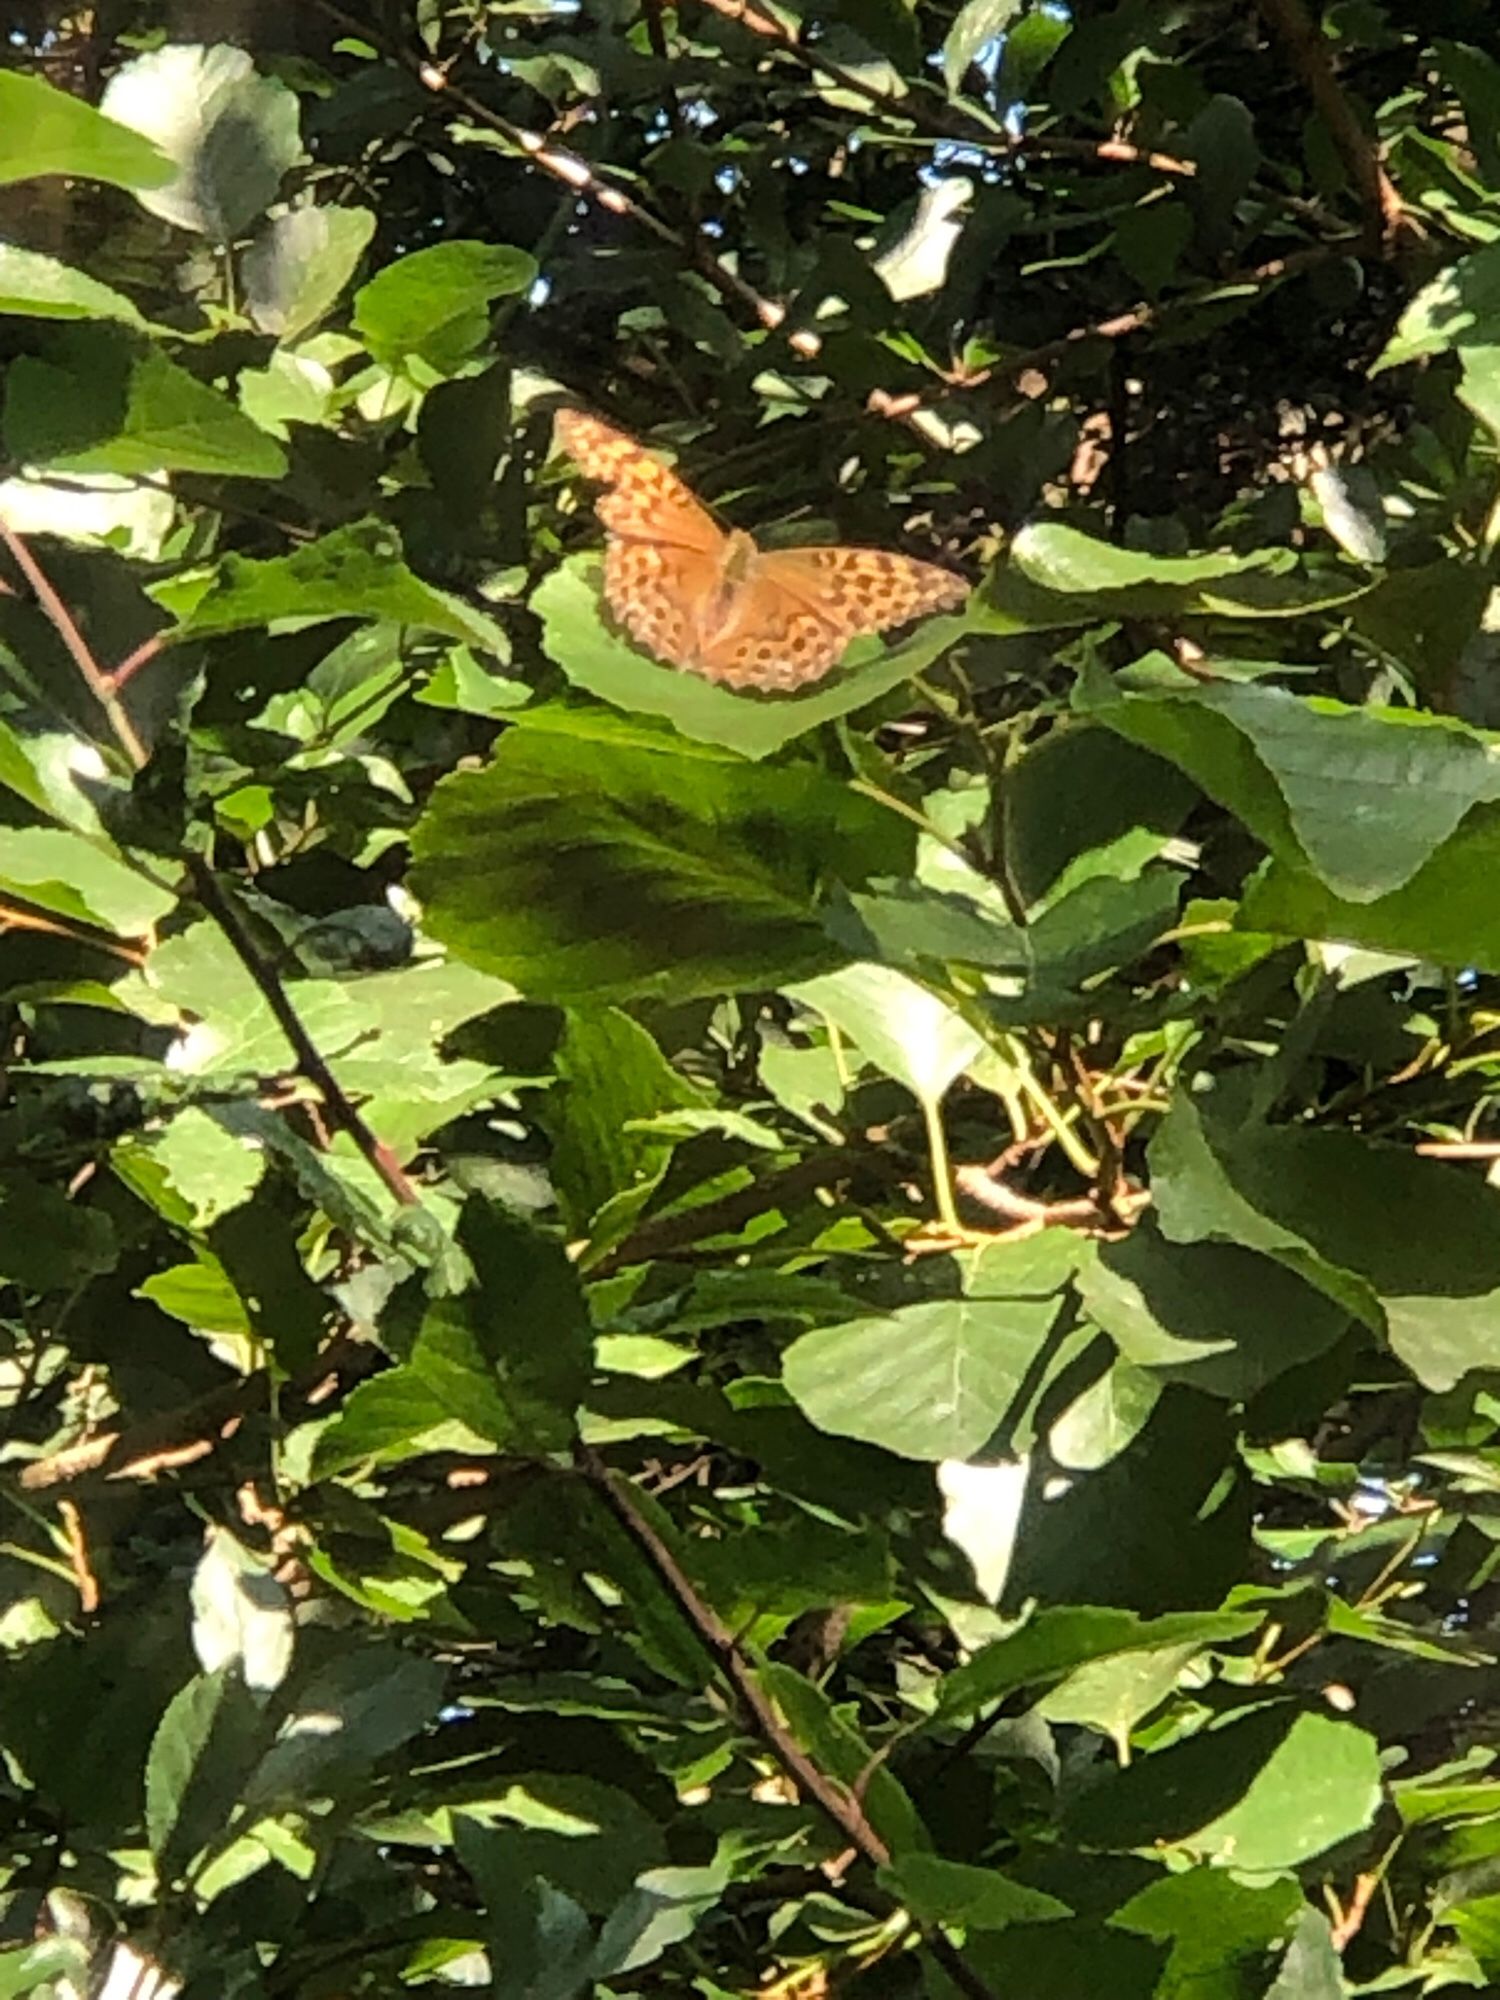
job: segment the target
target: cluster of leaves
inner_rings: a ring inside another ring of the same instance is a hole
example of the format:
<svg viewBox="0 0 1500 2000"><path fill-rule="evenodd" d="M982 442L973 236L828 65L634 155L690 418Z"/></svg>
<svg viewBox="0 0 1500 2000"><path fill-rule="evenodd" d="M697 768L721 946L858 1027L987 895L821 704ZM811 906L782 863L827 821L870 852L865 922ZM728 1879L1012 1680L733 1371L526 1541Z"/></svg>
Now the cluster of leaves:
<svg viewBox="0 0 1500 2000"><path fill-rule="evenodd" d="M1477 0L1150 5L1138 0L607 0L389 0L246 10L245 45L188 41L173 7L23 8L0 81L0 1502L0 1995L131 1989L274 2000L477 1984L509 1999L865 1985L949 1996L1306 1996L1500 1982L1500 1741L1493 1721L1500 1418L1500 904L1500 646L1500 35ZM600 611L595 524L548 436L564 397L636 430L760 538L872 540L969 567L971 602L788 699L743 697L642 657Z"/></svg>

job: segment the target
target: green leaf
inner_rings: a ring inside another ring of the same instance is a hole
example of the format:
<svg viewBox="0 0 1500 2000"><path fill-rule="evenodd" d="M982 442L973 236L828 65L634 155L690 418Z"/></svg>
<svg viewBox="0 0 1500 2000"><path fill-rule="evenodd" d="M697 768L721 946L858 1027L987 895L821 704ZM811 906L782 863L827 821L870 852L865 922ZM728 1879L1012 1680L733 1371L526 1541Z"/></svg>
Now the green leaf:
<svg viewBox="0 0 1500 2000"><path fill-rule="evenodd" d="M1234 1993L1260 1989L1268 1953L1279 1952L1304 1918L1312 1918L1328 1934L1327 1920L1306 1904L1296 1880L1244 1881L1233 1870L1200 1866L1161 1876L1122 1905L1111 1920L1122 1928L1172 1943L1172 1954L1162 1987L1169 1993L1213 1992Z"/></svg>
<svg viewBox="0 0 1500 2000"><path fill-rule="evenodd" d="M965 0L945 38L942 51L944 79L950 95L958 92L969 65L980 52L1002 35L1015 15L1021 11L1021 0Z"/></svg>
<svg viewBox="0 0 1500 2000"><path fill-rule="evenodd" d="M414 885L432 934L469 963L511 979L531 998L613 1001L656 993L679 999L784 983L823 970L841 956L822 930L817 910L824 883L898 869L911 848L909 828L810 766L764 769L589 716L553 715L547 728L528 723L504 736L489 768L444 780L414 834Z"/></svg>
<svg viewBox="0 0 1500 2000"><path fill-rule="evenodd" d="M56 88L40 78L15 72L0 73L0 184L55 174L130 189L159 187L172 176L172 165L154 144L71 93ZM28 254L6 246L0 253L0 260Z"/></svg>
<svg viewBox="0 0 1500 2000"><path fill-rule="evenodd" d="M1047 1371L1064 1294L1079 1252L1061 1231L992 1245L963 1259L964 1296L902 1306L890 1313L808 1333L793 1343L782 1360L785 1386L811 1421L821 1429L873 1443L902 1457L934 1461L967 1458L985 1446L1009 1415L1021 1390Z"/></svg>
<svg viewBox="0 0 1500 2000"><path fill-rule="evenodd" d="M1500 245L1490 245L1456 261L1415 294L1402 312L1395 331L1378 357L1372 373L1457 348L1500 344Z"/></svg>
<svg viewBox="0 0 1500 2000"><path fill-rule="evenodd" d="M1179 1612L1146 1619L1129 1610L1072 1606L1040 1609L1016 1632L989 1645L944 1679L938 1709L948 1719L962 1719L1019 1688L1056 1682L1093 1662L1188 1647L1200 1651L1233 1642L1256 1631L1263 1621L1259 1613Z"/></svg>
<svg viewBox="0 0 1500 2000"><path fill-rule="evenodd" d="M459 1420L489 1442L542 1452L568 1445L574 1434L574 1412L583 1396L593 1370L593 1333L577 1278L561 1246L476 1196L467 1203L458 1236L476 1275L470 1292L436 1299L429 1305L406 1360L417 1381L450 1420Z"/></svg>
<svg viewBox="0 0 1500 2000"><path fill-rule="evenodd" d="M1449 840L1397 889L1372 901L1344 899L1296 860L1278 858L1250 882L1236 919L1237 926L1249 932L1337 941L1398 955L1429 959L1442 966L1500 971L1500 912L1490 891L1495 868L1500 867L1500 809L1485 805L1472 810Z"/></svg>
<svg viewBox="0 0 1500 2000"><path fill-rule="evenodd" d="M606 1980L654 1963L669 1947L692 1935L700 1919L718 1904L727 1881L727 1869L720 1863L706 1867L665 1867L644 1872L602 1928L589 1968L591 1979Z"/></svg>
<svg viewBox="0 0 1500 2000"><path fill-rule="evenodd" d="M399 1366L355 1387L332 1418L319 1429L312 1448L311 1473L320 1481L359 1466L402 1461L440 1451L479 1455L492 1448L488 1438L452 1412L449 1401L417 1366Z"/></svg>
<svg viewBox="0 0 1500 2000"><path fill-rule="evenodd" d="M122 330L93 324L67 330L48 346L48 360L22 355L10 367L4 422L6 447L19 461L56 470L153 476L172 470L274 480L287 470L281 447L222 395L153 347L145 346Z"/></svg>
<svg viewBox="0 0 1500 2000"><path fill-rule="evenodd" d="M371 1766L410 1739L435 1717L447 1677L442 1667L386 1643L351 1643L298 1685L276 1738L242 1791L246 1805L259 1806L332 1797L368 1775Z"/></svg>
<svg viewBox="0 0 1500 2000"><path fill-rule="evenodd" d="M71 1201L63 1190L24 1173L0 1177L0 1276L35 1294L70 1290L88 1277L113 1269L117 1254L116 1230L108 1214L88 1205L86 1197Z"/></svg>
<svg viewBox="0 0 1500 2000"><path fill-rule="evenodd" d="M220 1842L228 1833L242 1788L260 1757L266 1728L262 1713L235 1672L228 1669L198 1676L179 1691L166 1710L152 1742L145 1776L147 1837L163 1882L175 1882L202 1848Z"/></svg>
<svg viewBox="0 0 1500 2000"><path fill-rule="evenodd" d="M1283 1265L1228 1242L1169 1242L1149 1216L1126 1239L1100 1244L1098 1254L1080 1267L1079 1288L1086 1309L1131 1363L1159 1378L1181 1381L1235 1401L1244 1401L1282 1373L1331 1348L1349 1324L1346 1312Z"/></svg>
<svg viewBox="0 0 1500 2000"><path fill-rule="evenodd" d="M354 300L353 327L374 357L393 369L417 359L441 373L449 374L486 341L491 300L526 291L538 276L535 260L519 249L473 241L448 241L411 253L390 264L358 291Z"/></svg>
<svg viewBox="0 0 1500 2000"><path fill-rule="evenodd" d="M283 175L300 155L298 100L284 82L257 74L249 53L223 42L211 47L171 44L138 57L115 72L104 93L101 107L113 120L145 136L176 168L172 179L138 192L142 205L170 223L227 245L276 198Z"/></svg>
<svg viewBox="0 0 1500 2000"><path fill-rule="evenodd" d="M1368 904L1409 882L1477 804L1500 796L1500 773L1486 737L1444 718L1395 709L1354 709L1328 700L1299 698L1263 685L1196 687L1189 695L1118 695L1088 703L1090 712L1113 729L1178 764L1213 798L1237 814L1280 859L1309 865L1337 896Z"/></svg>
<svg viewBox="0 0 1500 2000"><path fill-rule="evenodd" d="M1203 591L1249 576L1277 577L1290 567L1284 552L1272 549L1243 557L1228 553L1194 556L1161 556L1120 547L1061 524L1046 523L1024 527L1011 545L1011 559L1026 582L1048 591L1083 599L1093 608L1144 615L1180 611L1191 606Z"/></svg>
<svg viewBox="0 0 1500 2000"><path fill-rule="evenodd" d="M91 319L117 320L136 327L144 324L141 314L128 298L70 265L42 253L7 244L0 244L0 313L58 320ZM29 81L0 73L0 94L7 83ZM4 133L3 110L0 106L0 134Z"/></svg>
<svg viewBox="0 0 1500 2000"><path fill-rule="evenodd" d="M403 562L400 542L393 530L371 519L341 527L285 557L262 561L226 555L209 587L181 606L182 630L186 636L202 637L255 628L282 620L316 621L347 617L378 618L447 635L504 657L504 638L488 617L419 579Z"/></svg>
<svg viewBox="0 0 1500 2000"><path fill-rule="evenodd" d="M124 938L146 934L177 905L174 891L133 865L103 842L62 828L0 826L0 884L33 903L64 917L73 917Z"/></svg>
<svg viewBox="0 0 1500 2000"><path fill-rule="evenodd" d="M1144 1841L1164 1843L1195 1859L1231 1865L1246 1876L1297 1867L1370 1826L1382 1800L1378 1747L1371 1736L1351 1724L1277 1705L1243 1714L1156 1753L1092 1786L1064 1810L1069 1833L1094 1847L1132 1848Z"/></svg>
<svg viewBox="0 0 1500 2000"><path fill-rule="evenodd" d="M241 271L246 307L256 326L290 343L323 320L342 294L374 234L378 217L367 209L324 206L307 206L288 210L268 221L243 257Z"/></svg>
<svg viewBox="0 0 1500 2000"><path fill-rule="evenodd" d="M1000 1930L1012 1924L1067 1919L1072 1914L1067 1905L1054 1896L1018 1883L997 1870L970 1865L919 1852L912 1852L878 1871L881 1884L924 1924L958 1925L967 1930Z"/></svg>
<svg viewBox="0 0 1500 2000"><path fill-rule="evenodd" d="M969 622L981 623L983 614L978 608L968 617L927 620L912 637L889 649L874 640L858 640L848 656L849 665L810 692L779 698L737 694L700 676L661 665L607 626L601 604L597 562L586 558L569 560L552 571L532 594L531 603L543 622L545 648L573 684L624 710L665 719L685 738L734 750L748 759L762 759L824 723L863 708L928 668L953 644Z"/></svg>
<svg viewBox="0 0 1500 2000"><path fill-rule="evenodd" d="M248 1337L252 1330L245 1306L219 1262L204 1255L194 1262L177 1264L142 1281L138 1289L139 1295L154 1302L162 1311L198 1331L219 1335Z"/></svg>
<svg viewBox="0 0 1500 2000"><path fill-rule="evenodd" d="M1152 1142L1155 1200L1164 1236L1181 1243L1216 1237L1242 1243L1276 1257L1347 1309L1386 1328L1392 1349L1427 1387L1446 1390L1470 1370L1500 1366L1500 1196L1460 1169L1340 1130L1246 1126L1224 1132L1180 1099ZM1399 1232L1388 1227L1391 1216L1402 1218Z"/></svg>
<svg viewBox="0 0 1500 2000"><path fill-rule="evenodd" d="M252 1196L266 1168L265 1154L228 1129L210 1112L189 1105L175 1115L162 1133L150 1142L150 1156L162 1166L167 1182L184 1205L193 1227L201 1230Z"/></svg>
<svg viewBox="0 0 1500 2000"><path fill-rule="evenodd" d="M647 1032L619 1010L571 1010L556 1056L558 1087L549 1093L542 1116L553 1142L551 1170L569 1233L589 1234L595 1251L621 1240L649 1202L672 1156L672 1140L638 1128L672 1108L700 1105L705 1101L669 1064Z"/></svg>
<svg viewBox="0 0 1500 2000"><path fill-rule="evenodd" d="M878 1068L907 1085L921 1102L934 1105L958 1077L975 1061L984 1045L980 1036L947 1004L903 974L880 965L863 962L787 989L789 998L823 1015L851 1038Z"/></svg>

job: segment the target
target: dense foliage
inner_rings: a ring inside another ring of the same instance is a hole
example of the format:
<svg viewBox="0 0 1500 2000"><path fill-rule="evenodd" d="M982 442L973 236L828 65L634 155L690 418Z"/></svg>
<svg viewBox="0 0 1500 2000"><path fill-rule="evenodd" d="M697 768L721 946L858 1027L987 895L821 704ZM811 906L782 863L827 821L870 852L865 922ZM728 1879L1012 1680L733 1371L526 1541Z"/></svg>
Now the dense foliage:
<svg viewBox="0 0 1500 2000"><path fill-rule="evenodd" d="M860 1989L984 2000L1241 2000L1500 1983L1496 1490L1500 1473L1500 701L1500 30L1479 0L1177 0L309 0L251 4L16 5L0 85L0 1992L309 2000L461 1983L506 1997ZM963 610L856 648L806 693L746 696L647 659L602 610L595 495L550 440L564 403L624 426L765 546L840 538L948 564L977 585Z"/></svg>

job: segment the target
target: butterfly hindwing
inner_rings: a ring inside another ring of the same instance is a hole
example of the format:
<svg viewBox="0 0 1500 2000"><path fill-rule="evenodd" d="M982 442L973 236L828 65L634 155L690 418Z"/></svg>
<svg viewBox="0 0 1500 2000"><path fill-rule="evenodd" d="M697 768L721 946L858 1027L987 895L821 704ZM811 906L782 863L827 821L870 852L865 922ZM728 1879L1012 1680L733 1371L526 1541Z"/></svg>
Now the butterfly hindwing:
<svg viewBox="0 0 1500 2000"><path fill-rule="evenodd" d="M606 604L615 620L652 656L678 667L692 666L697 652L695 608L713 588L717 570L712 558L679 547L612 538L606 547L604 592Z"/></svg>

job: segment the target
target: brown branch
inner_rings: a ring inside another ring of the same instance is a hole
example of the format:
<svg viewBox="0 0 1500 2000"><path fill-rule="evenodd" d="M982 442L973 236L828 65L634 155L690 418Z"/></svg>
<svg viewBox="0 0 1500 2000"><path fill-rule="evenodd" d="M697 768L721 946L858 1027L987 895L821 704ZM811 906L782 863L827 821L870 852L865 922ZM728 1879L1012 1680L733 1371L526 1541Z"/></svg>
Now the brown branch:
<svg viewBox="0 0 1500 2000"><path fill-rule="evenodd" d="M878 1868L890 1860L890 1851L852 1794L820 1769L797 1742L776 1711L733 1635L698 1593L655 1528L638 1509L624 1482L615 1478L593 1448L580 1444L575 1448L575 1462L634 1543L641 1549L679 1610L736 1691L757 1728L789 1774L867 1861Z"/></svg>
<svg viewBox="0 0 1500 2000"><path fill-rule="evenodd" d="M1289 59L1321 115L1365 211L1367 240L1372 249L1388 251L1405 225L1401 198L1381 163L1376 146L1364 128L1337 76L1320 23L1311 18L1301 0L1256 0L1273 35L1282 41Z"/></svg>
<svg viewBox="0 0 1500 2000"><path fill-rule="evenodd" d="M348 1098L296 1012L275 969L260 951L249 929L207 863L198 857L189 857L188 868L199 903L215 921L260 992L294 1052L298 1071L319 1090L328 1124L346 1133L398 1202L406 1206L419 1206L419 1196L392 1149L375 1135Z"/></svg>
<svg viewBox="0 0 1500 2000"><path fill-rule="evenodd" d="M105 678L105 685L115 694L143 667L169 644L172 634L165 628L151 635L127 655Z"/></svg>
<svg viewBox="0 0 1500 2000"><path fill-rule="evenodd" d="M126 711L120 703L108 675L103 672L70 611L19 533L0 519L0 535L47 618L73 660L82 679L99 704L122 750L135 768L140 770L147 761L147 752Z"/></svg>
<svg viewBox="0 0 1500 2000"><path fill-rule="evenodd" d="M98 1610L100 1602L100 1588L90 1560L87 1537L82 1515L76 1502L66 1498L57 1503L83 1616L91 1616Z"/></svg>
<svg viewBox="0 0 1500 2000"><path fill-rule="evenodd" d="M984 1164L958 1166L954 1175L955 1188L978 1205L1017 1223L1039 1223L1044 1226L1117 1227L1120 1220L1149 1204L1150 1194L1144 1191L1126 1190L1117 1195L1111 1212L1093 1195L1048 1202L1026 1197L995 1176Z"/></svg>
<svg viewBox="0 0 1500 2000"><path fill-rule="evenodd" d="M870 106L934 138L959 141L994 154L1012 155L1027 152L1113 164L1145 165L1170 176L1191 177L1197 173L1196 163L1159 152L1140 149L1123 141L1008 133L987 120L894 94L803 44L793 30L755 0L702 0L711 10L772 41L809 75L823 75Z"/></svg>
<svg viewBox="0 0 1500 2000"><path fill-rule="evenodd" d="M624 217L684 254L721 295L749 308L763 327L773 332L786 320L786 307L761 295L704 246L690 241L620 189L604 181L580 155L553 145L544 135L516 125L449 79L439 67L424 61L413 52L387 42L334 0L313 0L319 10L345 30L380 48L387 59L403 66L427 91L447 97L476 121L505 138L516 150L570 189L609 212ZM790 339L797 351L810 356L820 351L821 340L813 333L796 333Z"/></svg>
<svg viewBox="0 0 1500 2000"><path fill-rule="evenodd" d="M245 1414L265 1394L263 1382L236 1382L179 1410L156 1416L129 1429L108 1431L28 1463L20 1470L17 1484L25 1491L38 1491L74 1482L96 1472L109 1480L146 1480L209 1456L241 1423Z"/></svg>
<svg viewBox="0 0 1500 2000"><path fill-rule="evenodd" d="M0 899L0 934L20 930L58 936L114 955L133 967L143 967L149 954L144 948L126 942L78 921L64 921L19 905L6 897Z"/></svg>
<svg viewBox="0 0 1500 2000"><path fill-rule="evenodd" d="M995 379L1010 380L1029 369L1043 369L1090 340L1115 341L1155 327L1165 319L1208 305L1232 292L1268 289L1348 251L1348 242L1311 245L1217 279L1205 288L1159 304L1143 303L1107 318L1077 327L1064 335L1011 356L989 368L966 375L953 386L969 389Z"/></svg>
<svg viewBox="0 0 1500 2000"><path fill-rule="evenodd" d="M759 1733L803 1793L828 1817L862 1858L877 1868L889 1863L890 1850L865 1813L857 1793L829 1777L802 1749L765 1693L749 1661L733 1635L695 1589L661 1536L637 1507L626 1482L615 1477L592 1448L581 1443L575 1447L575 1464L646 1559L687 1623L718 1664ZM997 2000L995 1995L940 1930L922 1931L925 1946L968 2000Z"/></svg>

